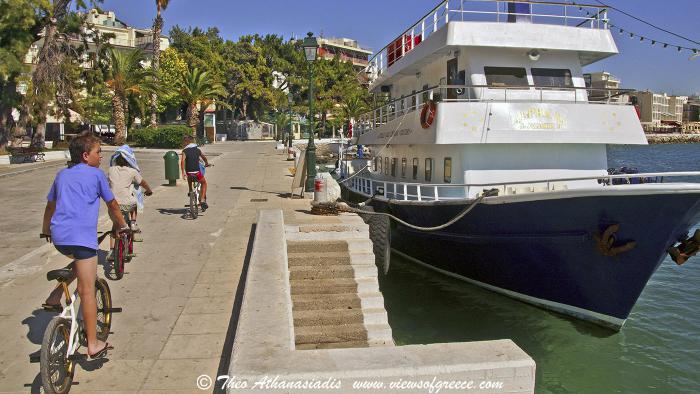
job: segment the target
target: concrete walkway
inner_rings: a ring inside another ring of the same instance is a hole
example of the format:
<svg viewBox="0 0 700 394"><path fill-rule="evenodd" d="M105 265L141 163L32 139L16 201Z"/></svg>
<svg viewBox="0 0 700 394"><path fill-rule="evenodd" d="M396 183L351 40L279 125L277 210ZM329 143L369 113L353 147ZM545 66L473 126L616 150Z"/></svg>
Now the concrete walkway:
<svg viewBox="0 0 700 394"><path fill-rule="evenodd" d="M286 156L274 152L274 143L229 142L205 147L208 154L219 154L206 176L210 180L209 199L210 209L195 220L182 219L187 201L186 185L179 181L177 187L161 187L147 201L146 211L138 218L145 242L135 245L137 256L127 266L127 275L120 281L112 280L111 272L98 268L99 275L108 278L115 306L123 307L123 313L114 315L109 342L115 346L107 360L83 362L76 371L74 392L88 391L143 392L153 391L202 392L196 388L196 378L204 373L213 377L227 373L243 287L248 250L259 208L283 209L290 223L312 222L307 217L308 201L286 199L292 178L288 176ZM13 238L2 237L0 249L12 249L14 241L24 245L23 254L9 253L0 266L0 331L0 392L37 392L40 386L39 365L29 363L29 356L39 350L44 329L53 315L38 309L52 286L45 278L46 271L64 266L69 261L51 248L41 248L34 238L39 233L44 197L57 168L48 168L45 172L37 171L9 178L19 191L2 190L3 200L31 196L31 209L16 204L13 215L28 218ZM162 182L154 164L150 180L155 186ZM152 159L157 161L163 154L158 152Z"/></svg>

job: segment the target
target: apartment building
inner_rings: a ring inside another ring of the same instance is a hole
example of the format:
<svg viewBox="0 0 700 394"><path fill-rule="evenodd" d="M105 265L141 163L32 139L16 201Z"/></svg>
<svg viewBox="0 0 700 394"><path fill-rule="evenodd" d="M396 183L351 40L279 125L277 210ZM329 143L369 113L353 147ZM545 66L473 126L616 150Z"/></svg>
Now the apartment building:
<svg viewBox="0 0 700 394"><path fill-rule="evenodd" d="M588 92L589 100L596 101L609 100L624 103L629 101L629 96L618 91L621 87L621 81L610 73L603 71L599 72L587 73L583 75L586 87L590 89Z"/></svg>
<svg viewBox="0 0 700 394"><path fill-rule="evenodd" d="M371 50L360 47L357 41L349 38L319 38L319 45L318 54L320 58L327 59L332 59L337 55L339 55L341 60L352 62L353 65L358 71L368 66L368 59L372 52Z"/></svg>
<svg viewBox="0 0 700 394"><path fill-rule="evenodd" d="M665 94L660 94L649 91L638 91L630 93L630 96L635 104L640 115L640 121L645 131L658 131L658 129L665 128L661 121L670 115L669 110L669 97Z"/></svg>

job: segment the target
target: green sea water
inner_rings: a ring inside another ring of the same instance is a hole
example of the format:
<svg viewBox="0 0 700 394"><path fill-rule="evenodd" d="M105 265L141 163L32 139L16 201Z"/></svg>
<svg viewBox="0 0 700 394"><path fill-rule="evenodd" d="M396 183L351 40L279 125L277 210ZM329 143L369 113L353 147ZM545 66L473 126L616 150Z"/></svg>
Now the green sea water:
<svg viewBox="0 0 700 394"><path fill-rule="evenodd" d="M650 280L621 331L616 332L538 308L466 283L419 266L393 254L389 276L379 278L395 341L398 345L502 339L510 338L534 359L537 365L536 391L542 393L700 393L700 255L680 267L667 258ZM700 145L658 145L611 148L608 152L609 167L632 166L644 172L700 170Z"/></svg>

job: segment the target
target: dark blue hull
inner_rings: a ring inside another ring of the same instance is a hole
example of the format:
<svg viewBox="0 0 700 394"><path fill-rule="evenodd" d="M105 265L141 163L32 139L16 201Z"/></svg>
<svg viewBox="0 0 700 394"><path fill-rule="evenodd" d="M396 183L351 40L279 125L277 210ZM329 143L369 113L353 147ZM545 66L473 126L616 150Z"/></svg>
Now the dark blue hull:
<svg viewBox="0 0 700 394"><path fill-rule="evenodd" d="M621 327L651 276L666 256L666 249L687 232L700 218L700 194L661 194L592 196L479 205L457 223L440 231L430 232L417 231L398 224L392 230L392 248L433 267L469 280L489 288L550 309L616 328ZM377 211L388 212L409 223L424 227L442 225L464 210L465 204L405 204L375 200L371 203ZM606 229L616 224L620 227L615 234L614 247L635 242L633 249L608 257L601 252L599 239ZM366 197L349 192L358 200Z"/></svg>

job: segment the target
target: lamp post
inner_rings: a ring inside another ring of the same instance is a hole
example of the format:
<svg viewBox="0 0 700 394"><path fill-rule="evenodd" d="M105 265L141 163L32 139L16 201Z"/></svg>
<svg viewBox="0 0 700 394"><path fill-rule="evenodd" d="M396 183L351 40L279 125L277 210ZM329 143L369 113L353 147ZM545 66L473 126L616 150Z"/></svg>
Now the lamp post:
<svg viewBox="0 0 700 394"><path fill-rule="evenodd" d="M288 96L288 100L289 122L289 127L288 144L288 148L291 149L293 145L293 131L292 110L293 99L291 91L291 89L290 92Z"/></svg>
<svg viewBox="0 0 700 394"><path fill-rule="evenodd" d="M316 148L314 142L314 114L313 71L313 64L316 59L318 46L318 41L310 31L303 42L302 46L305 52L305 56L309 66L309 139L306 151L307 171L307 175L305 192L314 192L314 180L316 176L316 159L315 154Z"/></svg>

